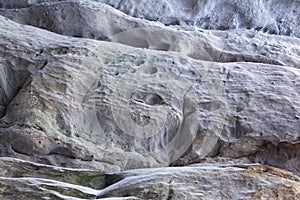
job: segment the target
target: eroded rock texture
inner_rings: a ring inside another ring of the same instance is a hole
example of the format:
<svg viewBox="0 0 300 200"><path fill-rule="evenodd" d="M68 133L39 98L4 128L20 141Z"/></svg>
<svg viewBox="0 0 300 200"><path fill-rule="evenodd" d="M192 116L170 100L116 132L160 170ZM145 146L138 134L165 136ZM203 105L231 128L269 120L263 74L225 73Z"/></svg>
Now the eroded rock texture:
<svg viewBox="0 0 300 200"><path fill-rule="evenodd" d="M140 18L145 18L152 21L159 21L167 25L194 25L206 29L216 29L220 30L237 29L250 29L259 30L273 34L288 35L299 37L299 9L298 11L299 1L281 0L271 0L257 1L253 2L240 0L231 0L227 1L221 0L206 1L188 0L165 0L161 1L155 0L148 1L144 0L137 2L133 0L126 1L118 0L96 0L108 4L132 16Z"/></svg>
<svg viewBox="0 0 300 200"><path fill-rule="evenodd" d="M1 158L0 182L1 194L1 199L14 199L18 198L29 199L108 199L213 199L217 198L224 199L299 199L299 178L294 175L290 172L276 168L263 165L231 164L199 164L187 167L173 168L164 168L133 170L120 173L113 173L107 174L96 171L83 170L66 168L56 167L32 163L21 160L6 158ZM225 180L226 184L223 182L218 180Z"/></svg>
<svg viewBox="0 0 300 200"><path fill-rule="evenodd" d="M126 199L222 199L299 198L299 184L300 92L300 41L298 37L298 9L287 16L286 12L298 6L295 2L275 1L262 1L257 4L243 1L98 1L86 0L82 1L68 0L0 1L0 28L0 156L17 158L4 158L0 161L2 169L0 180L4 199L15 199L21 192L24 198L39 199L40 195L53 199L118 197ZM83 172L74 169L52 168L44 164L55 166L90 169Z"/></svg>
<svg viewBox="0 0 300 200"><path fill-rule="evenodd" d="M104 13L102 12L107 9L102 5L99 10L99 3L103 3L111 6L130 16L151 21L158 21L166 25L194 26L206 29L228 30L229 29L248 29L262 31L272 34L276 34L300 37L299 26L299 2L291 0L266 0L253 2L240 0L231 0L227 1L221 0L206 1L188 0L140 0L142 1L129 0L125 1L121 0L83 0L79 1L73 0L13 0L9 1L1 0L0 6L12 10L1 11L1 14L7 16L23 23L27 23L44 28L54 29L52 31L68 32L68 24L65 30L60 30L66 20L74 21L77 25L73 25L75 29L83 22L87 22L79 34L87 35L93 28L88 26L90 22L93 24L100 12L104 16L109 15L110 9ZM111 18L98 19L98 21L109 21L113 23L118 14L114 14ZM87 6L87 4L93 5L93 7ZM119 19L125 16L119 15ZM85 12L90 9L92 12ZM29 15L32 19L27 19ZM97 30L98 23L95 26Z"/></svg>

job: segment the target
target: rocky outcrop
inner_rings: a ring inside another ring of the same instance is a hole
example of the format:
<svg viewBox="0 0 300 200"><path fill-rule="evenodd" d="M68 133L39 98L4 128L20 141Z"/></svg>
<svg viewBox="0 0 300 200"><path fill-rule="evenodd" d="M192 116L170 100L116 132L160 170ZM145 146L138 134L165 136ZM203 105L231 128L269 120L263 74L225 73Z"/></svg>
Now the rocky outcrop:
<svg viewBox="0 0 300 200"><path fill-rule="evenodd" d="M255 9L269 11L246 3L240 4L241 8L249 8L249 12L235 12L228 10L210 18L208 29L236 29L223 31L217 30L204 30L198 22L193 26L201 13L210 12L208 8L228 8L234 4L217 1L200 6L204 2L181 1L164 1L154 6L155 1L141 1L136 4L113 1L42 1L0 1L1 8L0 21L0 156L13 158L1 158L0 162L4 199L14 199L20 188L24 188L24 198L38 198L43 193L49 198L88 198L121 197L149 199L226 199L279 198L288 196L298 198L300 115L300 42L298 38L275 35L253 30L244 30L245 27L231 27L230 23L223 23L227 15L246 13L244 17L252 16ZM175 7L188 8L177 12L178 26L171 25L173 17L167 19L158 5L170 10L169 16L175 15ZM89 169L84 172L64 168L52 167L47 165ZM158 12L142 12L149 5ZM152 21L151 15L160 15L159 22ZM228 24L227 28L219 28L217 23ZM115 5L125 14L105 4ZM265 18L259 17L252 25ZM292 20L287 25L294 27ZM265 1L266 5L274 1ZM298 36L294 28L293 35ZM142 8L138 12L136 6Z"/></svg>
<svg viewBox="0 0 300 200"><path fill-rule="evenodd" d="M140 19L136 19L116 10L105 4L85 0L83 1L72 0L68 1L47 1L47 3L34 4L30 6L22 7L17 4L13 4L11 9L0 9L0 15L7 17L19 23L30 25L45 29L59 34L77 37L82 37L100 40L106 40L112 35L128 30L140 27L148 27L155 26L155 23Z"/></svg>
<svg viewBox="0 0 300 200"><path fill-rule="evenodd" d="M221 0L206 1L186 0L182 1L166 0L160 1L156 0L148 1L144 0L137 2L133 0L126 1L118 0L97 0L98 2L102 2L108 4L129 15L139 18L144 18L153 21L159 21L168 25L178 25L185 26L194 25L206 29L216 29L220 30L237 29L250 29L262 31L274 34L293 36L299 37L300 33L298 29L299 25L299 2L295 1L267 0L263 1L249 2L241 0L231 0L227 1Z"/></svg>
<svg viewBox="0 0 300 200"><path fill-rule="evenodd" d="M295 1L269 0L253 2L247 2L240 0L234 0L226 1L222 0L204 1L186 0L182 1L166 0L161 1L153 0L149 1L143 0L137 2L133 0L124 1L120 0L83 0L79 1L75 0L15 0L9 1L1 0L0 5L1 9L0 14L21 23L28 24L63 34L79 37L87 37L101 40L106 38L108 34L119 32L136 27L150 26L154 24L149 21L162 23L169 26L184 27L188 27L192 26L207 29L219 30L242 29L255 30L275 34L299 37L300 33L298 29L299 25L299 2ZM123 12L123 14L102 4L106 4ZM116 22L120 29L114 29Z"/></svg>
<svg viewBox="0 0 300 200"><path fill-rule="evenodd" d="M176 168L173 167L169 168L145 169L106 174L98 171L80 170L43 165L10 158L0 158L1 170L0 169L1 199L44 199L46 198L55 199L148 199L256 199L268 198L275 199L299 199L299 178L287 171L263 165L231 164L199 164L191 166Z"/></svg>
<svg viewBox="0 0 300 200"><path fill-rule="evenodd" d="M24 27L1 17L3 28L1 38L6 38L1 45L4 56L2 67L6 77L1 86L6 95L2 105L7 107L2 117L2 155L11 155L36 161L58 165L75 166L89 166L109 170L120 170L141 167L167 166L186 153L183 163L187 164L204 157L213 151L210 156L220 155L232 158L252 156L267 143L297 143L299 135L299 69L285 65L283 55L277 57L279 61L265 58L266 62L275 62L271 64L260 63L262 57L249 53L252 60L259 58L257 62L231 62L225 63L217 62L219 54L215 55L212 47L202 49L203 54L199 54L198 60L182 55L186 52L175 46L174 51L156 51L129 47L115 43L101 42L80 39L68 38L30 27ZM298 39L291 39L285 45L297 47ZM287 162L298 159L298 154L291 153ZM146 38L151 44L151 30ZM178 35L179 41L186 42L185 38ZM231 57L240 57L232 50ZM272 165L281 165L283 161L279 160ZM143 30L138 29L135 35L139 36ZM223 53L224 60L230 54ZM260 158L262 162L269 163L266 159ZM273 36L265 36L268 41ZM115 36L116 40L124 36ZM259 160L254 155L253 160Z"/></svg>

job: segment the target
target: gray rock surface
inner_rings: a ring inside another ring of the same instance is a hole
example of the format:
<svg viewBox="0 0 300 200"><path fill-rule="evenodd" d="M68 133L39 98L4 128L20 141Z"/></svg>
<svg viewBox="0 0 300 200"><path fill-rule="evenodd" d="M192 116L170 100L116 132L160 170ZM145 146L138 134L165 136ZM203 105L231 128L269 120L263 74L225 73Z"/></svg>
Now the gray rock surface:
<svg viewBox="0 0 300 200"><path fill-rule="evenodd" d="M290 15L285 13L297 6L296 2L276 10L284 1L262 1L257 4L243 1L143 1L134 1L48 0L0 1L0 27L0 176L1 194L4 199L15 199L21 192L25 199L38 199L43 194L50 199L95 198L149 199L222 199L299 198L300 120L300 42L298 38L297 10ZM272 33L297 36L289 37L249 30L260 26ZM89 170L68 169L60 167L84 168ZM279 26L277 21L282 18L286 22ZM281 31L288 27L291 33ZM231 29L227 30L208 30L204 29ZM277 32L272 31L273 23ZM116 9L105 4L113 5Z"/></svg>
<svg viewBox="0 0 300 200"><path fill-rule="evenodd" d="M140 27L150 27L155 25L155 23L127 16L127 15L114 9L107 5L100 3L87 0L72 0L68 1L48 1L21 7L17 4L13 4L11 9L4 8L0 9L0 14L13 20L19 23L30 25L45 29L59 34L77 37L82 37L100 40L104 40L113 35L128 30Z"/></svg>
<svg viewBox="0 0 300 200"><path fill-rule="evenodd" d="M291 67L250 62L231 62L225 63L196 60L182 55L179 48L176 53L133 48L115 43L102 42L64 37L30 27L21 26L9 20L1 18L3 28L1 34L3 40L1 46L6 56L2 66L7 71L1 88L8 93L16 94L7 97L2 106L8 106L1 121L2 147L1 155L9 155L57 165L76 166L90 166L108 170L119 170L142 167L167 166L175 161L187 151L184 163L204 157L213 150L219 155L232 158L254 155L252 159L268 163L264 158L255 154L267 143L275 143L286 142L292 144L299 139L299 69ZM296 166L277 161L271 164L294 170ZM23 88L19 87L13 75L19 73L22 78ZM291 154L286 162L292 162L298 159L298 154ZM286 43L293 43L295 49L299 43L298 38ZM202 55L210 55L216 61L214 53ZM265 36L268 41L274 36ZM260 42L264 35L259 34ZM7 85L16 86L9 89Z"/></svg>
<svg viewBox="0 0 300 200"><path fill-rule="evenodd" d="M177 168L167 168L145 169L106 174L98 171L84 170L48 166L10 158L1 158L0 181L1 195L1 199L74 199L78 200L83 199L146 199L241 199L299 199L299 187L300 185L299 178L290 172L280 169L263 165L231 164L200 164Z"/></svg>
<svg viewBox="0 0 300 200"><path fill-rule="evenodd" d="M224 0L201 1L191 0L165 0L161 1L155 0L143 0L139 1L131 0L57 0L14 0L12 1L0 0L0 14L20 23L32 25L62 34L79 37L86 37L101 40L106 39L109 34L123 31L138 27L143 27L153 25L150 21L155 22L160 22L166 25L171 26L175 25L175 28L192 26L203 29L224 30L234 29L249 30L254 30L274 34L300 37L299 22L300 12L298 8L300 5L298 1L282 0L268 0L252 2L251 1L235 0L224 1ZM123 15L115 10L105 6L102 3L109 5L123 12Z"/></svg>
<svg viewBox="0 0 300 200"><path fill-rule="evenodd" d="M242 1L244 0L215 0L207 1L185 0L165 0L161 1L157 0L144 0L138 1L130 0L126 1L120 0L96 0L110 5L125 13L138 18L144 18L153 21L159 21L167 25L194 25L206 29L216 29L220 30L237 29L249 29L262 31L274 34L293 36L300 37L299 26L299 20L300 14L298 1L284 0Z"/></svg>

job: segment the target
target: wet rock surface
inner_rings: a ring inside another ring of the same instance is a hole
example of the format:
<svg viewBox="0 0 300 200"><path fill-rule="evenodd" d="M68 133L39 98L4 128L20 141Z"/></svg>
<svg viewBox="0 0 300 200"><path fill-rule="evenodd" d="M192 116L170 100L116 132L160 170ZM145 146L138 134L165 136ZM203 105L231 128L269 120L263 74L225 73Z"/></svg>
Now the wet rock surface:
<svg viewBox="0 0 300 200"><path fill-rule="evenodd" d="M0 1L0 61L0 149L1 183L3 199L14 199L19 195L25 198L34 199L48 198L52 199L89 198L154 199L224 199L299 198L299 181L300 91L300 42L298 38L297 10L288 16L285 12L297 6L295 2L281 6L285 1L265 1L257 5L232 1L213 1L209 2L187 1L138 1L77 1L73 0L59 1ZM258 26L267 27L273 23L278 25L275 32L259 30ZM279 26L277 20L283 18L286 22ZM290 33L279 31L289 27ZM273 10L280 5L282 10ZM260 13L257 18L252 17L256 13ZM272 8L266 7L274 3Z"/></svg>

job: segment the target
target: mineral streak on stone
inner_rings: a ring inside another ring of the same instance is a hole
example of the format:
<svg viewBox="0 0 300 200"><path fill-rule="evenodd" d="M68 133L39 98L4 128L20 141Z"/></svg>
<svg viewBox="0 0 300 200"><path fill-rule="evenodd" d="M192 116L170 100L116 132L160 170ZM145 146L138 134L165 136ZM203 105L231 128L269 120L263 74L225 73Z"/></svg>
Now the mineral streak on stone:
<svg viewBox="0 0 300 200"><path fill-rule="evenodd" d="M164 1L70 0L32 0L10 1L0 0L0 39L0 193L2 199L38 199L42 198L60 199L114 198L127 199L273 199L280 198L299 199L300 77L300 66L299 13L296 1L280 1L270 0L255 2L214 0L210 1Z"/></svg>

